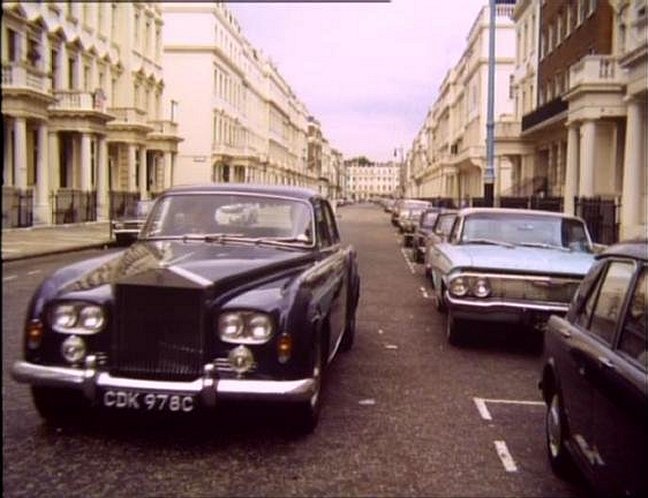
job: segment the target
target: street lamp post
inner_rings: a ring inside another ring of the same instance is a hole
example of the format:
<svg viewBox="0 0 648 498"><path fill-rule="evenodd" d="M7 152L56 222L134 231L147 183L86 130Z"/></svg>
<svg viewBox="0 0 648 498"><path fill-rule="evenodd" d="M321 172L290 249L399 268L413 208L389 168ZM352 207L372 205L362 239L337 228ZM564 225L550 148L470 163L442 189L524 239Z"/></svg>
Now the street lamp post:
<svg viewBox="0 0 648 498"><path fill-rule="evenodd" d="M484 175L484 191L485 205L488 207L494 207L494 112L494 93L495 59L495 6L496 0L489 0L489 48L488 71L488 89L487 116L486 159L486 169Z"/></svg>

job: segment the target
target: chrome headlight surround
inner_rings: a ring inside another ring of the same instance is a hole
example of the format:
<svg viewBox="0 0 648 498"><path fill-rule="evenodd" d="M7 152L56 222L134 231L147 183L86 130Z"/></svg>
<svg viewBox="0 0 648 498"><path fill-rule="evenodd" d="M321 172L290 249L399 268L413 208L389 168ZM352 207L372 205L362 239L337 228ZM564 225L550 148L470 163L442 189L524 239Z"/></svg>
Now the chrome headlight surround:
<svg viewBox="0 0 648 498"><path fill-rule="evenodd" d="M457 276L452 279L449 284L449 292L455 296L459 297L463 297L467 295L469 290L468 279L462 276Z"/></svg>
<svg viewBox="0 0 648 498"><path fill-rule="evenodd" d="M104 330L107 321L105 309L100 305L93 303L81 301L67 301L58 303L50 307L48 314L48 319L51 326L52 330L59 333L81 335L90 335L98 333Z"/></svg>
<svg viewBox="0 0 648 498"><path fill-rule="evenodd" d="M226 311L220 314L216 321L216 326L219 337L223 342L237 344L262 344L267 342L271 338L274 331L274 322L271 315L263 312L251 311L240 311Z"/></svg>
<svg viewBox="0 0 648 498"><path fill-rule="evenodd" d="M491 285L489 279L485 277L477 277L472 279L470 288L473 295L478 298L484 298L488 297L491 293Z"/></svg>

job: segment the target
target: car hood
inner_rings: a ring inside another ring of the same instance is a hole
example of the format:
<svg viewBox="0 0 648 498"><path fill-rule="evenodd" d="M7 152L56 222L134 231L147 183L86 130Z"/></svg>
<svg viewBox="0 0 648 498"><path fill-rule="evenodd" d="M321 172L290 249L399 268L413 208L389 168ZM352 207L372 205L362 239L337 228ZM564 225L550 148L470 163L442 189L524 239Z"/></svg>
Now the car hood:
<svg viewBox="0 0 648 498"><path fill-rule="evenodd" d="M215 285L228 288L232 282L248 282L310 263L315 259L311 252L274 247L242 245L242 244L170 241L142 241L136 243L113 258L75 276L63 289L68 292L84 291L108 284L156 285L209 287Z"/></svg>
<svg viewBox="0 0 648 498"><path fill-rule="evenodd" d="M454 267L489 269L501 271L553 274L578 275L584 275L594 261L594 254L580 252L569 252L551 249L523 247L524 246L507 247L491 245L454 245L445 243L443 251Z"/></svg>

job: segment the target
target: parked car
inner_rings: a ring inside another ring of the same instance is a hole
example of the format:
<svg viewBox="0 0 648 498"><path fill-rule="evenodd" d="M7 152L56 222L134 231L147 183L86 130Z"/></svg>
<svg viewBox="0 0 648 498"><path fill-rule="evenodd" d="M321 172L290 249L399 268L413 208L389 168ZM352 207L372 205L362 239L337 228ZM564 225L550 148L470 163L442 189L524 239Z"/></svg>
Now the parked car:
<svg viewBox="0 0 648 498"><path fill-rule="evenodd" d="M138 240L126 250L101 256L60 269L41 284L28 307L24 340L24 358L13 365L14 379L30 384L36 409L46 420L61 420L78 409L94 406L107 410L151 412L189 412L218 408L223 401L252 399L292 404L299 428L309 431L315 427L320 409L322 378L337 352L349 350L354 342L356 309L361 288L355 248L342 243L334 215L328 201L314 191L300 188L228 184L175 187L165 192L156 200ZM231 206L255 207L256 221L228 214L242 211ZM201 233L188 229L201 219Z"/></svg>
<svg viewBox="0 0 648 498"><path fill-rule="evenodd" d="M423 210L433 206L430 202L416 199L401 199L395 208L394 212L392 214L392 221L398 229L399 233L403 233L404 229L404 222L408 214L411 209Z"/></svg>
<svg viewBox="0 0 648 498"><path fill-rule="evenodd" d="M112 220L112 231L118 246L127 246L135 241L146 219L146 217L152 205L153 200L141 200L136 202L133 210L125 215Z"/></svg>
<svg viewBox="0 0 648 498"><path fill-rule="evenodd" d="M431 271L430 256L434 247L438 244L446 241L449 235L457 215L457 210L453 209L443 209L438 215L435 220L431 230L427 234L425 240L425 245L420 249L419 253L421 254L425 268L425 273L428 278L431 278Z"/></svg>
<svg viewBox="0 0 648 498"><path fill-rule="evenodd" d="M431 207L422 211L417 222L415 231L412 235L411 245L412 247L412 259L418 263L422 263L424 259L426 241L433 228L439 213L443 211L443 208L437 207Z"/></svg>
<svg viewBox="0 0 648 498"><path fill-rule="evenodd" d="M578 290L565 317L551 316L545 336L544 364L540 386L546 405L546 444L549 461L555 473L564 477L569 475L575 464L590 483L595 492L604 496L648 496L648 239L616 244L599 255Z"/></svg>
<svg viewBox="0 0 648 498"><path fill-rule="evenodd" d="M530 345L542 345L542 328L551 313L565 313L573 295L583 277L593 262L594 254L590 236L583 219L558 213L521 209L489 208L467 208L459 211L447 241L430 247L430 269L435 301L438 309L447 312L446 337L451 344L459 344L470 331L466 320L499 322L526 326L521 327L531 332Z"/></svg>
<svg viewBox="0 0 648 498"><path fill-rule="evenodd" d="M403 247L411 247L414 236L418 230L421 216L426 209L417 207L402 211L399 220L400 225L403 238Z"/></svg>

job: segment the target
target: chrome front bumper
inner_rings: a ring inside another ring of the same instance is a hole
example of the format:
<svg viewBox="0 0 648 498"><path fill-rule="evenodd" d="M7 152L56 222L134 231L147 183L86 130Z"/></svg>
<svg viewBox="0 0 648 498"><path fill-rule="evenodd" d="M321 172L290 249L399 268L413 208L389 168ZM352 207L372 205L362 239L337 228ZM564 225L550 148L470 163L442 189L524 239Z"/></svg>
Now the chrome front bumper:
<svg viewBox="0 0 648 498"><path fill-rule="evenodd" d="M92 357L88 357L84 368L43 366L23 361L14 362L11 374L16 381L36 386L73 389L80 391L91 401L95 401L99 391L110 390L133 390L164 394L173 393L197 396L203 406L214 407L218 399L226 400L237 399L291 402L309 400L316 390L315 381L311 378L283 381L240 379L218 379L213 363L205 365L203 376L192 381L181 382L175 381L157 381L118 377L113 376L96 368L96 360Z"/></svg>
<svg viewBox="0 0 648 498"><path fill-rule="evenodd" d="M446 302L456 318L477 320L482 321L523 322L531 314L538 316L548 316L552 314L565 314L568 310L569 304L550 302L543 303L537 302L513 302L501 300L487 299L482 301L462 299L452 297L446 290L445 297Z"/></svg>

